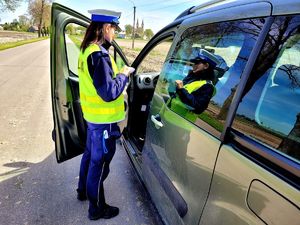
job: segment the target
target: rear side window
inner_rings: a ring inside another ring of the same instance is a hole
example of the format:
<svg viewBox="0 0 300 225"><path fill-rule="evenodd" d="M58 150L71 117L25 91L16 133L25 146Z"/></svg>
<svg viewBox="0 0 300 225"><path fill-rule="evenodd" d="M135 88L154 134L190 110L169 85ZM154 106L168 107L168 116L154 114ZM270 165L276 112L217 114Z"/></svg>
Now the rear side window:
<svg viewBox="0 0 300 225"><path fill-rule="evenodd" d="M196 52L203 49L215 55L218 59L219 63L214 71L215 77L213 84L215 88L215 94L211 99L205 100L207 104L202 112L198 113L197 117L191 115L186 111L193 111L186 104L182 106L178 104L178 107L172 107L173 101L168 100L167 103L171 110L178 114L214 135L219 137L223 129L228 110L237 86L240 81L241 75L248 60L250 54L264 24L264 19L249 19L244 20L225 22L198 26L189 28L182 34L181 39L177 44L170 58L165 62L164 67L159 79L158 85L161 89L160 92L166 96L172 96L175 91L175 80L183 80L190 72L193 65L190 60L195 57ZM182 110L180 107L186 107Z"/></svg>
<svg viewBox="0 0 300 225"><path fill-rule="evenodd" d="M270 147L276 151L299 162L300 158L300 16L291 16L287 17L277 17L271 28L257 62L256 62L245 89L242 100L238 108L236 116L233 123L233 128L266 146Z"/></svg>

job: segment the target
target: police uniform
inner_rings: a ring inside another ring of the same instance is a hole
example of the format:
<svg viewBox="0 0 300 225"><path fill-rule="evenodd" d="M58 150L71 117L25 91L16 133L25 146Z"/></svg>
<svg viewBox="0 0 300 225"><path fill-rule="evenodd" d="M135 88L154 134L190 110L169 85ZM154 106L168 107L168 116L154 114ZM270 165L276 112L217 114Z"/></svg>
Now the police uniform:
<svg viewBox="0 0 300 225"><path fill-rule="evenodd" d="M119 211L117 207L113 207L108 205L105 200L103 183L109 173L109 165L115 153L116 147L116 139L121 136L117 122L124 120L125 116L124 101L124 97L122 93L128 81L128 77L126 75L119 73L115 62L108 52L110 44L107 40L102 46L95 44L90 44L85 50L80 52L78 63L80 100L82 111L87 124L87 136L85 152L82 157L80 168L78 187L77 191L79 200L85 200L87 197L89 201L89 218L93 220L101 218L110 218L117 215ZM120 14L112 11L103 10L97 11L90 11L92 14L92 21L104 23L111 23L117 25Z"/></svg>

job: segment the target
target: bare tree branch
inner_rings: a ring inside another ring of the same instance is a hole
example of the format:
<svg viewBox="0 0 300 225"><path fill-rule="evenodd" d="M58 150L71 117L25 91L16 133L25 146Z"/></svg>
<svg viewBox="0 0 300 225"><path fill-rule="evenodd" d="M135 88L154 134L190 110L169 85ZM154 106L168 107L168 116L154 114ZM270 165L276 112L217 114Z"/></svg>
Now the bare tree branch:
<svg viewBox="0 0 300 225"><path fill-rule="evenodd" d="M9 11L15 11L15 9L19 6L22 1L23 0L0 0L0 12Z"/></svg>

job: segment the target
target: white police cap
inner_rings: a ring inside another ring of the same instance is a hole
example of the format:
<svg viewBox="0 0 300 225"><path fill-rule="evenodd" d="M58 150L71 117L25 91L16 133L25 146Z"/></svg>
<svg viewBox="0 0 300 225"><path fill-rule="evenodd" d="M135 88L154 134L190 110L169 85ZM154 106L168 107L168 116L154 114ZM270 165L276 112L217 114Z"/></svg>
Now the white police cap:
<svg viewBox="0 0 300 225"><path fill-rule="evenodd" d="M119 26L118 27L119 21L119 19L121 15L121 12L111 11L113 10L99 9L96 9L92 10L88 10L88 14L89 12L91 15L91 20L95 22L110 23L116 25L119 30L121 30Z"/></svg>

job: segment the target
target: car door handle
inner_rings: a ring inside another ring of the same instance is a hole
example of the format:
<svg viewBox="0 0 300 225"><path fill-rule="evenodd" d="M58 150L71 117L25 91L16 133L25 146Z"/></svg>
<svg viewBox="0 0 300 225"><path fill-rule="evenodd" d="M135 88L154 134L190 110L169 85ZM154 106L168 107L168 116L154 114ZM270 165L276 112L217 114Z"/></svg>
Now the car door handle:
<svg viewBox="0 0 300 225"><path fill-rule="evenodd" d="M159 115L154 115L156 116L152 115L151 117L151 121L153 122L156 128L157 129L161 129L159 128L163 127L163 123L159 120L161 120Z"/></svg>

